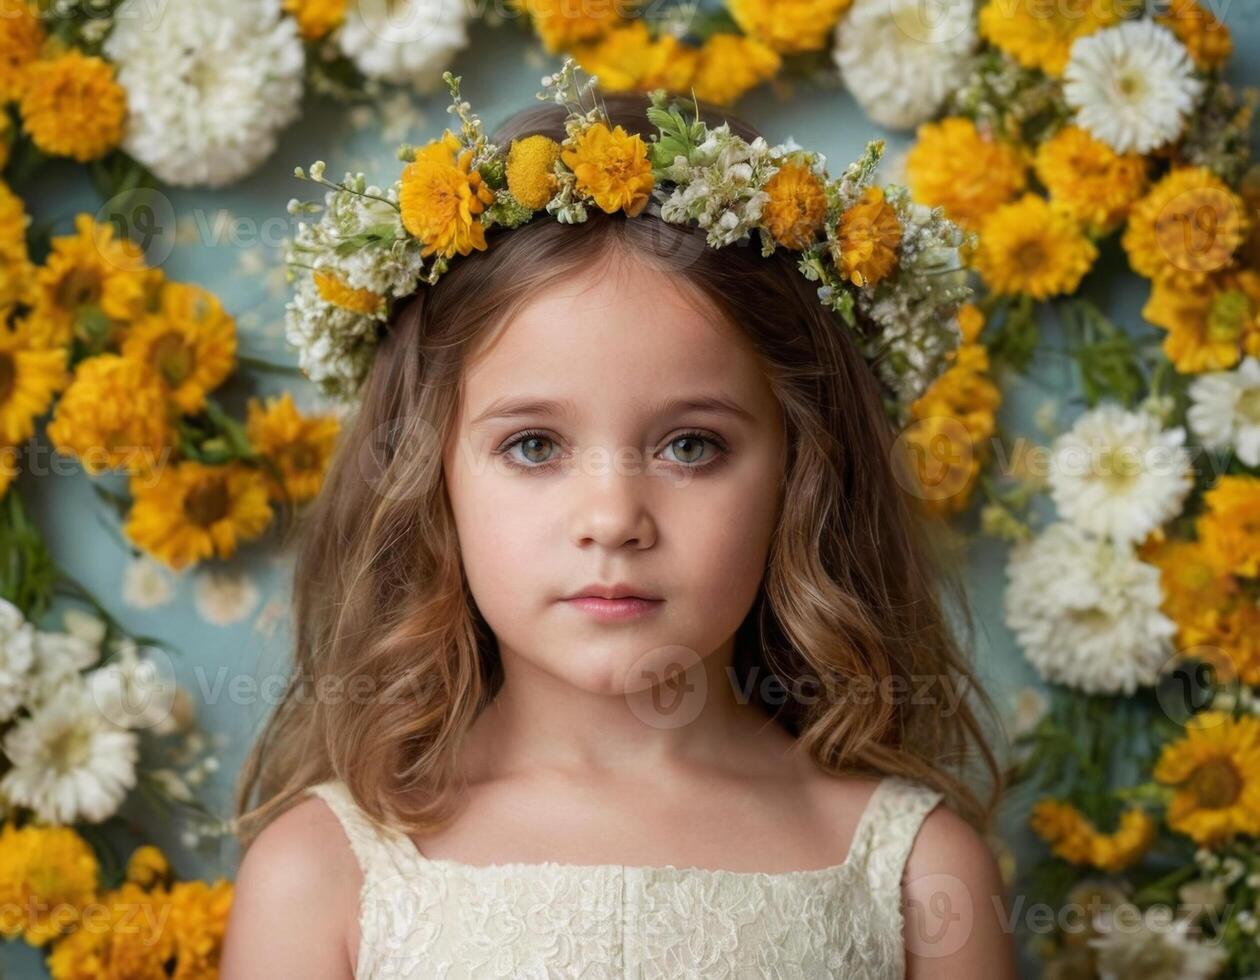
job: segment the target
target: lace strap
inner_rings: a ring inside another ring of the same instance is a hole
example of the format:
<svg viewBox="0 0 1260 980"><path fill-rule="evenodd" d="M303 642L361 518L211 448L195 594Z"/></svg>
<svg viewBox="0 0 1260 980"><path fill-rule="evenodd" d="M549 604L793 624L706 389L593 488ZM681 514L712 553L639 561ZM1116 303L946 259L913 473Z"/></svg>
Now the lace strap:
<svg viewBox="0 0 1260 980"><path fill-rule="evenodd" d="M358 805L342 780L329 780L309 787L307 791L322 798L336 816L344 830L365 877L372 871L379 868L400 868L412 863L416 852L413 844L405 835L374 823Z"/></svg>
<svg viewBox="0 0 1260 980"><path fill-rule="evenodd" d="M860 820L851 849L851 860L864 866L868 880L873 888L899 891L904 868L920 826L928 814L943 797L941 792L905 778L889 775L881 780L869 800Z"/></svg>

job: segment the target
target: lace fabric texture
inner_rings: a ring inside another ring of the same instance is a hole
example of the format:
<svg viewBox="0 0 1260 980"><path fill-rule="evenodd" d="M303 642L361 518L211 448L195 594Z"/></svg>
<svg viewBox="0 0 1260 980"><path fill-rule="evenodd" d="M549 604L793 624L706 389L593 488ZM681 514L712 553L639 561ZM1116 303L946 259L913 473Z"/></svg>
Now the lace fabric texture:
<svg viewBox="0 0 1260 980"><path fill-rule="evenodd" d="M309 788L337 814L363 872L355 980L581 980L714 978L718 980L815 980L900 980L905 975L900 878L922 820L942 798L939 792L899 776L883 777L866 805L845 862L827 868L774 873L689 868L519 863L478 866L424 856L406 834L378 826L357 806L344 783L335 779Z"/></svg>

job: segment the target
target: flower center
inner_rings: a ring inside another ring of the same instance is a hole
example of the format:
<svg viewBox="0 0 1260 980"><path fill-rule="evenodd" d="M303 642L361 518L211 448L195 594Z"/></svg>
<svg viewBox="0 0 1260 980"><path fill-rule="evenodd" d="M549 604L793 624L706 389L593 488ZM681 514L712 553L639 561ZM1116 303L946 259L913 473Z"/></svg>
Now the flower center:
<svg viewBox="0 0 1260 980"><path fill-rule="evenodd" d="M1109 447L1101 451L1099 459L1099 468L1104 481L1114 490L1122 490L1129 486L1140 472L1140 466L1133 454Z"/></svg>
<svg viewBox="0 0 1260 980"><path fill-rule="evenodd" d="M81 306L96 302L100 298L102 287L102 280L98 271L90 268L76 267L61 278L55 291L58 305L64 309L72 311L76 310Z"/></svg>
<svg viewBox="0 0 1260 980"><path fill-rule="evenodd" d="M1250 313L1250 304L1248 298L1240 289L1229 289L1221 292L1214 297L1207 320L1208 338L1216 342L1234 342L1242 335L1246 320Z"/></svg>
<svg viewBox="0 0 1260 980"><path fill-rule="evenodd" d="M1189 778L1187 786L1201 807L1215 809L1227 807L1233 804L1238 798L1242 784L1233 766L1228 760L1221 759L1212 761L1197 768Z"/></svg>
<svg viewBox="0 0 1260 980"><path fill-rule="evenodd" d="M193 368L193 353L185 343L181 334L170 330L158 337L152 344L151 355L153 365L168 385L174 387L186 380Z"/></svg>
<svg viewBox="0 0 1260 980"><path fill-rule="evenodd" d="M227 487L224 479L209 479L189 492L184 501L184 511L193 522L203 527L207 527L224 518L228 514L229 500Z"/></svg>
<svg viewBox="0 0 1260 980"><path fill-rule="evenodd" d="M1031 273L1040 271L1046 265L1046 253L1041 241L1030 240L1021 243L1014 249L1013 260L1024 272Z"/></svg>
<svg viewBox="0 0 1260 980"><path fill-rule="evenodd" d="M77 727L72 727L55 735L49 742L49 759L60 774L81 768L89 757L90 734Z"/></svg>
<svg viewBox="0 0 1260 980"><path fill-rule="evenodd" d="M1260 387L1247 389L1241 393L1237 402L1237 412L1241 415L1252 425L1260 425Z"/></svg>
<svg viewBox="0 0 1260 980"><path fill-rule="evenodd" d="M12 355L8 353L0 353L0 404L7 402L14 391L16 379L16 366Z"/></svg>

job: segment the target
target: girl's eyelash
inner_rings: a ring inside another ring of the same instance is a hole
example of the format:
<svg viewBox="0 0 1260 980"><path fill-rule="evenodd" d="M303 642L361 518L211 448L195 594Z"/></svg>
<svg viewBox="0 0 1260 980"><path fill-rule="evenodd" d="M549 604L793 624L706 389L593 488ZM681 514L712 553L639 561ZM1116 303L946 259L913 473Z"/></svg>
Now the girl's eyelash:
<svg viewBox="0 0 1260 980"><path fill-rule="evenodd" d="M554 460L536 464L523 464L512 458L510 454L512 449L531 438L542 438L554 441L546 432L539 430L527 430L518 434L494 452L495 456L502 456L506 458L509 465L524 471L537 471L549 469ZM691 470L704 470L721 461L728 451L724 442L716 436L701 431L686 431L667 441L666 446L686 438L700 439L713 445L717 450L717 454L706 462L695 464L677 463L680 467Z"/></svg>

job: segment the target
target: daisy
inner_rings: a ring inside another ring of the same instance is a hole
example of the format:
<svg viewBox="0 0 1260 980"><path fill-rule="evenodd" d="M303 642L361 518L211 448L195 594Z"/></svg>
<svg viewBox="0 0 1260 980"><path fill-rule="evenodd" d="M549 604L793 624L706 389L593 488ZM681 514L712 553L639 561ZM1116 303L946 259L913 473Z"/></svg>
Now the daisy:
<svg viewBox="0 0 1260 980"><path fill-rule="evenodd" d="M108 662L87 676L88 688L94 703L104 716L120 728L137 730L144 729L160 735L173 731L173 713L176 685L171 674L169 661L164 663L150 656L141 656L134 641L124 641Z"/></svg>
<svg viewBox="0 0 1260 980"><path fill-rule="evenodd" d="M1188 836L1201 846L1213 846L1236 834L1260 834L1260 719L1253 716L1232 717L1224 712L1204 711L1187 721L1184 738L1164 745L1152 771L1154 780L1173 788L1165 817L1170 828Z"/></svg>
<svg viewBox="0 0 1260 980"><path fill-rule="evenodd" d="M1233 448L1239 460L1250 467L1260 466L1260 359L1247 356L1234 371L1208 373L1199 376L1190 384L1189 391L1192 403L1187 413L1189 426L1205 447L1212 449Z"/></svg>
<svg viewBox="0 0 1260 980"><path fill-rule="evenodd" d="M409 82L423 92L440 86L442 73L451 63L455 53L467 45L467 6L448 0L358 0L347 9L344 22L338 34L338 42L342 51L364 75L400 84Z"/></svg>
<svg viewBox="0 0 1260 980"><path fill-rule="evenodd" d="M174 599L175 593L172 578L162 564L147 556L141 556L128 564L123 574L122 597L125 604L135 609L153 609L167 604Z"/></svg>
<svg viewBox="0 0 1260 980"><path fill-rule="evenodd" d="M52 824L70 824L82 821L98 823L113 815L135 784L139 737L114 726L96 709L82 684L65 684L29 718L15 725L4 738L3 749L12 766L0 780L0 792L9 804L31 809L40 821Z"/></svg>
<svg viewBox="0 0 1260 980"><path fill-rule="evenodd" d="M32 706L44 705L59 689L68 684L78 684L81 672L96 664L99 658L99 646L71 634L39 631L34 634L35 666L32 674L29 701Z"/></svg>
<svg viewBox="0 0 1260 980"><path fill-rule="evenodd" d="M1194 481L1190 453L1183 447L1185 432L1180 428L1161 430L1158 420L1148 413L1128 411L1115 403L1105 403L1079 417L1072 429L1059 436L1053 443L1049 479L1050 492L1061 515L1081 528L1120 543L1136 542L1178 515Z"/></svg>
<svg viewBox="0 0 1260 980"><path fill-rule="evenodd" d="M1151 19L1128 20L1075 41L1064 74L1064 96L1076 113L1076 123L1118 152L1150 152L1178 138L1204 87L1186 50L1171 31Z"/></svg>
<svg viewBox="0 0 1260 980"><path fill-rule="evenodd" d="M1095 916L1094 925L1098 935L1088 939L1088 945L1094 949L1099 975L1104 977L1153 976L1176 977L1180 980L1209 980L1217 974L1227 958L1226 950L1219 945L1209 946L1197 941L1192 921L1184 916L1172 918L1170 906L1157 904L1143 911L1130 903L1111 909L1104 909Z"/></svg>
<svg viewBox="0 0 1260 980"><path fill-rule="evenodd" d="M951 93L959 88L967 77L970 54L976 43L971 0L856 0L849 14L837 25L832 55L846 85L869 118L884 127L907 130L931 118Z"/></svg>
<svg viewBox="0 0 1260 980"><path fill-rule="evenodd" d="M1004 598L1006 623L1016 635L1028 660L1045 680L1068 685L1087 693L1132 694L1137 687L1155 684L1162 664L1170 657L1175 624L1161 612L1160 570L1139 560L1131 548L1097 538L1068 522L1057 522L1030 541L1014 546L1007 567L1008 587Z"/></svg>
<svg viewBox="0 0 1260 980"><path fill-rule="evenodd" d="M251 577L239 572L206 571L198 575L195 588L195 604L199 613L205 621L218 626L227 626L245 619L256 607L260 597L259 590Z"/></svg>
<svg viewBox="0 0 1260 980"><path fill-rule="evenodd" d="M9 720L24 702L28 693L30 669L34 661L34 632L16 606L6 600L0 599L0 722Z"/></svg>

